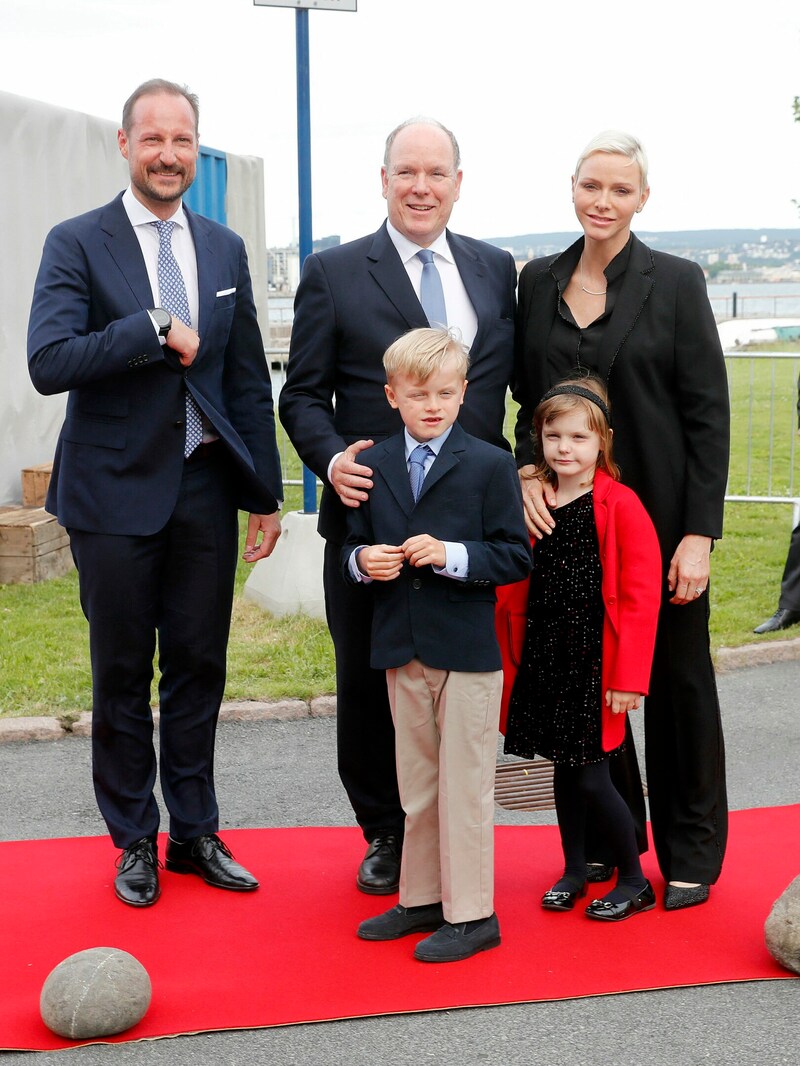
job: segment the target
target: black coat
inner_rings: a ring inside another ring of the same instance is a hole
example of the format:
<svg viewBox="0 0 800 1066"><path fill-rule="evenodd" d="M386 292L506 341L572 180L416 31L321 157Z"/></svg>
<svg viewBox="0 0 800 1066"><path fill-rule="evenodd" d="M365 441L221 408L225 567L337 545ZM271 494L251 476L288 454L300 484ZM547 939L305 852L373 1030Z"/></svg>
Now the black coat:
<svg viewBox="0 0 800 1066"><path fill-rule="evenodd" d="M654 251L632 236L628 266L602 341L598 371L608 386L614 430L614 452L623 480L642 500L658 532L665 569L684 534L721 537L729 450L729 412L727 378L720 342L701 269L691 261ZM559 255L535 260L525 265L519 280L517 347L513 393L520 406L517 428L517 459L521 466L534 458L530 432L534 408L545 392L565 375L552 365L548 340L558 311L558 287L551 268L558 259L570 257L577 264L584 238Z"/></svg>

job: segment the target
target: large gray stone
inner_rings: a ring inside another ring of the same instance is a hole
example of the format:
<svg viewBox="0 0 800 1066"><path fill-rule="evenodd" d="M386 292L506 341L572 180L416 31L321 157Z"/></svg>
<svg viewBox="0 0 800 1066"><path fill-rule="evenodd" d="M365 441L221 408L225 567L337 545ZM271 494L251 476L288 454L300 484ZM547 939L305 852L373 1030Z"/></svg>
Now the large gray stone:
<svg viewBox="0 0 800 1066"><path fill-rule="evenodd" d="M71 955L56 966L45 980L40 997L40 1012L45 1025L58 1035L72 1039L88 1039L120 1033L132 1027L144 1017L151 1001L151 982L145 967L131 954L113 947L94 947Z"/></svg>
<svg viewBox="0 0 800 1066"><path fill-rule="evenodd" d="M779 964L800 975L800 876L794 879L775 902L765 924L765 939L768 950Z"/></svg>

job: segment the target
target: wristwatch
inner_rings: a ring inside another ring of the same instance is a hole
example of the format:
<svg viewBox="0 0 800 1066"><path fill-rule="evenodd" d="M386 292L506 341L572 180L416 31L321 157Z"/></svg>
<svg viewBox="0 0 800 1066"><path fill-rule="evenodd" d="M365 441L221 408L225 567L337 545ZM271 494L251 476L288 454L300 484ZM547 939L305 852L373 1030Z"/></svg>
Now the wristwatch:
<svg viewBox="0 0 800 1066"><path fill-rule="evenodd" d="M172 327L172 317L170 313L163 308L154 308L149 311L158 328L158 333L160 338L166 338Z"/></svg>

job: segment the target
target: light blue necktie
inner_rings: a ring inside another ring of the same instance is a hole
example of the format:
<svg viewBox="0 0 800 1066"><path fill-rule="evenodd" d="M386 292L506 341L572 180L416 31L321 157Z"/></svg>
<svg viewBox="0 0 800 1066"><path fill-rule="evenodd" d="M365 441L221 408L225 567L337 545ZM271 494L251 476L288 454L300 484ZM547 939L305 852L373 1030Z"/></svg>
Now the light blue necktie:
<svg viewBox="0 0 800 1066"><path fill-rule="evenodd" d="M409 475L412 493L415 503L420 495L425 475L425 462L427 457L433 454L432 449L426 444L419 444L411 452L408 459L409 465Z"/></svg>
<svg viewBox="0 0 800 1066"><path fill-rule="evenodd" d="M415 254L422 261L423 267L420 290L420 301L429 323L431 327L437 326L447 329L447 314L441 278L434 262L434 253L429 249L424 249Z"/></svg>
<svg viewBox="0 0 800 1066"><path fill-rule="evenodd" d="M185 284L178 264L171 247L172 234L176 223L162 220L150 223L157 229L159 237L159 248L157 264L157 275L160 305L187 325L191 327L191 318ZM186 417L186 433L184 454L187 459L202 441L203 434L202 415L188 388L185 395Z"/></svg>

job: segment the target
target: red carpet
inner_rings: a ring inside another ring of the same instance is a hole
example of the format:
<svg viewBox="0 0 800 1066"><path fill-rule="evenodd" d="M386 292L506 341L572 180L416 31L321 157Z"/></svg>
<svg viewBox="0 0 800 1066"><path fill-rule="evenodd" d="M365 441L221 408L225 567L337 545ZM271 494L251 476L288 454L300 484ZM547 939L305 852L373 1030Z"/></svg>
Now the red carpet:
<svg viewBox="0 0 800 1066"><path fill-rule="evenodd" d="M162 873L162 898L155 907L141 911L121 905L112 894L115 851L106 838L1 843L0 852L4 899L0 961L0 1049L48 1050L74 1045L49 1033L39 1017L40 988L51 969L69 954L95 945L129 950L146 966L153 983L153 1003L141 1024L109 1042L201 1031L261 1027L350 1017L586 996L685 985L790 978L764 948L763 923L775 899L798 874L796 852L784 842L800 839L800 805L733 812L728 856L722 880L705 906L667 914L662 907L615 926L589 921L579 909L567 915L540 910L537 899L559 872L560 851L556 827L498 827L496 902L503 938L502 947L458 964L438 966L416 962L411 955L417 936L389 943L362 942L354 934L359 921L395 903L397 897L368 897L355 890L354 874L364 846L354 828L241 830L224 834L238 858L262 879L260 891L243 895L212 889L195 877ZM648 853L644 868L662 894L653 859Z"/></svg>

